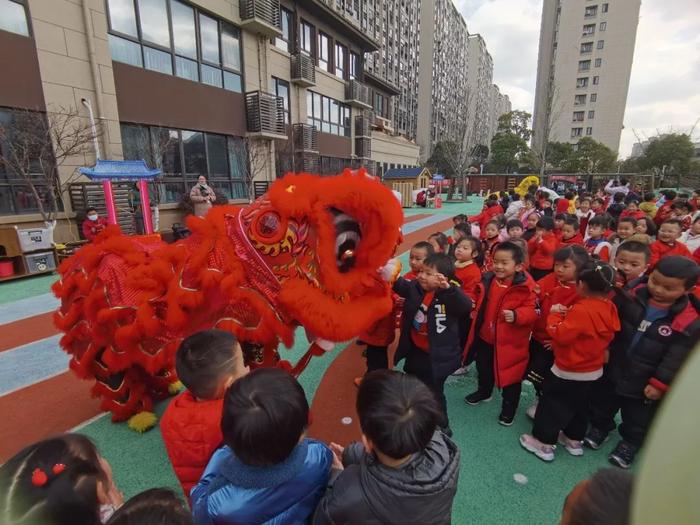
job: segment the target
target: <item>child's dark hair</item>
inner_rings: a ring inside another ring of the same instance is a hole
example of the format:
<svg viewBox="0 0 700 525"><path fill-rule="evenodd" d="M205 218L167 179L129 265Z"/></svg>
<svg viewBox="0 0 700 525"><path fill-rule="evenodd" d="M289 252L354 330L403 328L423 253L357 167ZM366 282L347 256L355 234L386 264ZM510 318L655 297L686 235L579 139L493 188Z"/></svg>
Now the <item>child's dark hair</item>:
<svg viewBox="0 0 700 525"><path fill-rule="evenodd" d="M621 192L618 192L613 195L613 200L615 203L619 203L623 202L625 198L625 194Z"/></svg>
<svg viewBox="0 0 700 525"><path fill-rule="evenodd" d="M260 368L234 382L225 395L221 425L224 441L244 464L252 466L267 466L279 464L288 458L298 443L308 424L309 406L303 389L293 376L279 368Z"/></svg>
<svg viewBox="0 0 700 525"><path fill-rule="evenodd" d="M682 279L684 280L686 290L689 290L696 286L697 282L700 277L700 267L692 259L681 256L668 256L660 259L654 268L654 271L657 271L666 277Z"/></svg>
<svg viewBox="0 0 700 525"><path fill-rule="evenodd" d="M437 232L430 235L429 235L428 239L434 239L443 251L448 247L448 239L446 235L441 232Z"/></svg>
<svg viewBox="0 0 700 525"><path fill-rule="evenodd" d="M618 221L617 227L618 226L623 223L627 223L631 224L634 229L635 229L637 220L633 217L625 216L627 217L621 217Z"/></svg>
<svg viewBox="0 0 700 525"><path fill-rule="evenodd" d="M526 202L531 202L529 203L535 204L536 199L535 198L532 194L528 193L523 197L523 201Z"/></svg>
<svg viewBox="0 0 700 525"><path fill-rule="evenodd" d="M464 235L471 235L472 231L470 223L464 222L463 223L459 223L455 225L453 229L457 231L458 231Z"/></svg>
<svg viewBox="0 0 700 525"><path fill-rule="evenodd" d="M101 465L98 451L90 439L83 435L75 433L62 435L37 442L24 448L0 467L0 510L3 522L15 525L33 525L39 523L43 525L100 525L100 503L98 499L98 483L102 483L107 489L108 479ZM39 486L31 481L37 469L46 476L45 482ZM65 465L64 471L54 472L55 465Z"/></svg>
<svg viewBox="0 0 700 525"><path fill-rule="evenodd" d="M688 212L691 208L691 206L687 200L677 200L672 204L671 209L676 210L684 209Z"/></svg>
<svg viewBox="0 0 700 525"><path fill-rule="evenodd" d="M578 230L580 226L580 224L577 217L572 215L567 215L565 219L564 220L564 225L573 226L574 230Z"/></svg>
<svg viewBox="0 0 700 525"><path fill-rule="evenodd" d="M85 214L86 216L92 212L98 213L95 207L90 207L86 209Z"/></svg>
<svg viewBox="0 0 700 525"><path fill-rule="evenodd" d="M433 245L426 241L420 241L418 242L412 246L412 249L419 249L426 250L426 254L429 256L435 253Z"/></svg>
<svg viewBox="0 0 700 525"><path fill-rule="evenodd" d="M454 279L455 269L454 264L450 256L440 253L435 253L428 256L423 262L424 267L436 268L437 272L445 276L449 280Z"/></svg>
<svg viewBox="0 0 700 525"><path fill-rule="evenodd" d="M554 254L554 262L564 262L570 259L575 265L577 274L581 271L584 266L591 260L589 254L583 246L577 245L571 245L557 250Z"/></svg>
<svg viewBox="0 0 700 525"><path fill-rule="evenodd" d="M484 258L484 254L483 247L481 241L477 238L471 235L462 238L457 242L456 247L463 243L470 243L472 251L472 256L475 263L480 266L483 265Z"/></svg>
<svg viewBox="0 0 700 525"><path fill-rule="evenodd" d="M681 220L679 219L674 218L670 218L663 221L662 225L667 224L672 224L678 226L682 231L683 229L683 224Z"/></svg>
<svg viewBox="0 0 700 525"><path fill-rule="evenodd" d="M634 253L639 253L643 254L647 263L648 263L651 257L651 251L648 244L639 241L631 240L627 240L620 244L617 250L616 255L623 251Z"/></svg>
<svg viewBox="0 0 700 525"><path fill-rule="evenodd" d="M630 510L634 478L631 473L619 469L608 468L598 470L587 483L580 496L569 506L568 525L627 525L630 521Z"/></svg>
<svg viewBox="0 0 700 525"><path fill-rule="evenodd" d="M600 226L607 230L610 224L610 218L606 213L601 215L597 215L589 220L588 226Z"/></svg>
<svg viewBox="0 0 700 525"><path fill-rule="evenodd" d="M626 202L627 206L629 206L633 204L636 206L640 205L639 204L639 201L635 199L632 199Z"/></svg>
<svg viewBox="0 0 700 525"><path fill-rule="evenodd" d="M132 497L119 508L106 523L106 525L193 525L192 515L184 506L182 501L172 490L165 488L152 488Z"/></svg>
<svg viewBox="0 0 700 525"><path fill-rule="evenodd" d="M590 202L594 203L596 202L602 205L605 202L604 199L600 198L596 197L598 198L591 199L593 200Z"/></svg>
<svg viewBox="0 0 700 525"><path fill-rule="evenodd" d="M569 218L569 214L565 213L559 213L554 215L554 220L558 220L565 221L568 216Z"/></svg>
<svg viewBox="0 0 700 525"><path fill-rule="evenodd" d="M650 201L654 201L656 197L654 193L655 192L646 192L643 197L643 200L648 202Z"/></svg>
<svg viewBox="0 0 700 525"><path fill-rule="evenodd" d="M554 220L550 217L544 216L539 219L537 223L536 227L539 228L543 229L547 231L553 231L555 227Z"/></svg>
<svg viewBox="0 0 700 525"><path fill-rule="evenodd" d="M524 229L521 221L517 219L512 219L507 221L506 226L506 231L508 232L513 228L517 228Z"/></svg>
<svg viewBox="0 0 700 525"><path fill-rule="evenodd" d="M457 214L459 215L455 215L452 219L454 224L459 224L457 223L463 222L463 218L462 214Z"/></svg>
<svg viewBox="0 0 700 525"><path fill-rule="evenodd" d="M445 417L432 391L421 381L410 375L388 370L377 370L366 375L360 385L357 396L356 407L362 432L380 452L394 459L400 459L425 449L429 443L438 425Z"/></svg>
<svg viewBox="0 0 700 525"><path fill-rule="evenodd" d="M525 255L521 247L511 241L505 241L498 244L494 250L494 254L502 251L505 252L509 252L516 264L523 264Z"/></svg>
<svg viewBox="0 0 700 525"><path fill-rule="evenodd" d="M644 217L637 220L644 220L646 224L647 229L646 234L650 236L655 236L657 233L657 229L656 225L652 219L651 219L647 216Z"/></svg>
<svg viewBox="0 0 700 525"><path fill-rule="evenodd" d="M213 399L220 388L222 379L235 373L237 366L242 365L242 355L236 360L237 346L237 339L232 333L220 330L213 329L195 333L182 341L176 353L175 366L179 379L194 396L201 399Z"/></svg>
<svg viewBox="0 0 700 525"><path fill-rule="evenodd" d="M491 199L491 195L488 200L485 201L485 204L487 208L493 207L497 205L498 205L498 200L493 200ZM497 199L497 195L496 198Z"/></svg>
<svg viewBox="0 0 700 525"><path fill-rule="evenodd" d="M615 284L616 272L614 268L608 264L600 261L588 261L581 269L578 274L578 281L585 283L590 291L601 294L607 293L613 289Z"/></svg>
<svg viewBox="0 0 700 525"><path fill-rule="evenodd" d="M564 193L564 198L568 200L570 200L574 199L575 195L575 194L573 191L569 190Z"/></svg>
<svg viewBox="0 0 700 525"><path fill-rule="evenodd" d="M665 196L666 200L672 201L676 199L677 195L677 192L673 190L665 190L661 192L660 193Z"/></svg>
<svg viewBox="0 0 700 525"><path fill-rule="evenodd" d="M494 219L493 219L489 221L488 221L484 228L484 230L489 226L493 225L494 226L495 226L497 230L500 230L500 225L498 220Z"/></svg>

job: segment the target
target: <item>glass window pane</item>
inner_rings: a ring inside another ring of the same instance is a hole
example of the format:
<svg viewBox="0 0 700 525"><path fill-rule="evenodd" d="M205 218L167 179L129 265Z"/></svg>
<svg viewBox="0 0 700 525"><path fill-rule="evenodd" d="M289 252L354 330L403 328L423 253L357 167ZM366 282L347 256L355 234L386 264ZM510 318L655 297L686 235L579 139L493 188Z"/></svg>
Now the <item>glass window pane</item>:
<svg viewBox="0 0 700 525"><path fill-rule="evenodd" d="M109 18L112 29L119 32L135 37L138 36L136 23L136 19L133 0L108 0ZM3 17L0 14L0 21Z"/></svg>
<svg viewBox="0 0 700 525"><path fill-rule="evenodd" d="M224 88L230 91L233 91L238 93L242 93L242 80L240 75L226 71L224 71Z"/></svg>
<svg viewBox="0 0 700 525"><path fill-rule="evenodd" d="M156 166L162 170L164 176L168 176L181 175L182 171L181 164L179 144L179 135L177 131L164 128L151 128L151 138L152 148L156 161Z"/></svg>
<svg viewBox="0 0 700 525"><path fill-rule="evenodd" d="M209 174L212 175L224 175L228 176L229 173L227 157L227 151L226 136L213 134L206 134Z"/></svg>
<svg viewBox="0 0 700 525"><path fill-rule="evenodd" d="M323 103L323 110L322 117L321 117L323 121L330 122L330 104L331 100L327 97L323 97L322 99Z"/></svg>
<svg viewBox="0 0 700 525"><path fill-rule="evenodd" d="M201 49L202 59L216 64L220 64L219 45L218 22L210 17L201 14L199 15L200 23L200 29Z"/></svg>
<svg viewBox="0 0 700 525"><path fill-rule="evenodd" d="M240 47L239 33L235 28L225 25L224 24L221 36L222 51L223 65L236 71L241 71Z"/></svg>
<svg viewBox="0 0 700 525"><path fill-rule="evenodd" d="M226 199L232 199L231 187L231 183L226 181L219 181L213 180L215 181L209 181L209 183L216 191L217 195L221 195L226 197Z"/></svg>
<svg viewBox="0 0 700 525"><path fill-rule="evenodd" d="M202 64L201 69L201 82L217 87L222 87L222 70L215 68Z"/></svg>
<svg viewBox="0 0 700 525"><path fill-rule="evenodd" d="M203 134L200 132L182 131L182 138L184 150L185 164L185 169L187 174L207 175L207 165Z"/></svg>
<svg viewBox="0 0 700 525"><path fill-rule="evenodd" d="M110 51L113 60L140 67L143 67L143 64L140 45L125 39L117 37L113 35L109 35Z"/></svg>
<svg viewBox="0 0 700 525"><path fill-rule="evenodd" d="M330 118L328 119L331 123L338 124L339 122L339 116L338 112L339 108L338 103L337 101L331 99L330 102Z"/></svg>
<svg viewBox="0 0 700 525"><path fill-rule="evenodd" d="M169 26L165 0L138 0L142 38L153 43L169 48L171 48Z"/></svg>
<svg viewBox="0 0 700 525"><path fill-rule="evenodd" d="M13 200L11 188L8 184L8 186L0 186L0 215L13 215L14 213Z"/></svg>
<svg viewBox="0 0 700 525"><path fill-rule="evenodd" d="M144 60L145 68L155 71L168 74L172 74L172 55L168 53L144 46Z"/></svg>
<svg viewBox="0 0 700 525"><path fill-rule="evenodd" d="M315 119L321 119L322 115L322 100L321 95L317 94L318 93L313 93L313 115Z"/></svg>
<svg viewBox="0 0 700 525"><path fill-rule="evenodd" d="M321 131L325 133L330 133L330 124L326 122L323 122L322 124Z"/></svg>
<svg viewBox="0 0 700 525"><path fill-rule="evenodd" d="M194 17L194 10L190 7L183 4L175 0L171 0L171 9L174 44L174 48L176 53L196 60L197 56L196 35Z"/></svg>
<svg viewBox="0 0 700 525"><path fill-rule="evenodd" d="M150 150L150 138L148 128L144 126L121 124L120 128L122 141L124 160L144 160L148 163L151 157Z"/></svg>
<svg viewBox="0 0 700 525"><path fill-rule="evenodd" d="M162 184L163 193L162 202L167 203L179 203L182 197L185 192L184 182L180 180L169 180L165 179Z"/></svg>
<svg viewBox="0 0 700 525"><path fill-rule="evenodd" d="M198 70L198 66L196 61L191 60L177 56L175 57L176 63L176 72L177 76L190 80L197 81L199 80Z"/></svg>
<svg viewBox="0 0 700 525"><path fill-rule="evenodd" d="M244 180L247 166L247 151L245 142L242 138L234 137L228 137L228 151L230 171L230 177L235 180Z"/></svg>

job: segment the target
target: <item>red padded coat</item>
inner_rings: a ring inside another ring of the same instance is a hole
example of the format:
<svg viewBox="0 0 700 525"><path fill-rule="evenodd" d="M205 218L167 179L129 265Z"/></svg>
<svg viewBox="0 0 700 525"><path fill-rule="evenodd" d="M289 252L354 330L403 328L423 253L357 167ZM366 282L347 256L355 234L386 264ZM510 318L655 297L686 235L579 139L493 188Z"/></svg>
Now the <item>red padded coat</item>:
<svg viewBox="0 0 700 525"><path fill-rule="evenodd" d="M529 342L533 326L537 318L536 303L535 282L527 272L520 272L515 274L512 284L502 297L498 308L499 312L506 310L515 310L515 320L512 324L505 322L500 315L497 320L494 350L494 366L496 385L501 388L521 381L526 371L529 358ZM476 312L476 321L472 324L465 349L465 357L481 327L486 309L486 304L491 286L495 278L494 273L490 272L485 274L478 288Z"/></svg>
<svg viewBox="0 0 700 525"><path fill-rule="evenodd" d="M223 399L197 401L190 391L185 391L172 400L166 409L160 424L162 437L172 466L185 494L189 497L190 491L198 482L214 451L223 444L223 438L220 427L223 405Z"/></svg>

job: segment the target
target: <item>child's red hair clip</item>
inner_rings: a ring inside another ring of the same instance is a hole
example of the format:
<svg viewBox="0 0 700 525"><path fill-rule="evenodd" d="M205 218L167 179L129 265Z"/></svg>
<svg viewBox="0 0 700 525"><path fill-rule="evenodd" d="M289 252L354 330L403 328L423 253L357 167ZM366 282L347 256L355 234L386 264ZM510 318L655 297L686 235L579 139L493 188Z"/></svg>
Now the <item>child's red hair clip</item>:
<svg viewBox="0 0 700 525"><path fill-rule="evenodd" d="M35 468L32 474L31 481L33 485L37 487L41 487L45 485L48 480L48 476L44 471L39 468Z"/></svg>

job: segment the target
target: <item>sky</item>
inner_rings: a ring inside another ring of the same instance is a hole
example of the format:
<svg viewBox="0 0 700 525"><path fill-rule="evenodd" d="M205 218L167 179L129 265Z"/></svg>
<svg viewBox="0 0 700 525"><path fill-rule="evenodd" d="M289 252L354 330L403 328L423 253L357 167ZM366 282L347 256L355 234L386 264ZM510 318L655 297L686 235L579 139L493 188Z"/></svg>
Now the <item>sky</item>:
<svg viewBox="0 0 700 525"><path fill-rule="evenodd" d="M635 133L643 139L670 131L688 133L700 116L700 2L696 0L642 0L628 97L619 153L622 158L629 156L635 139ZM514 109L533 111L542 0L452 0L465 18L470 33L481 33L494 60L494 82L511 100ZM700 123L691 137L700 142Z"/></svg>

